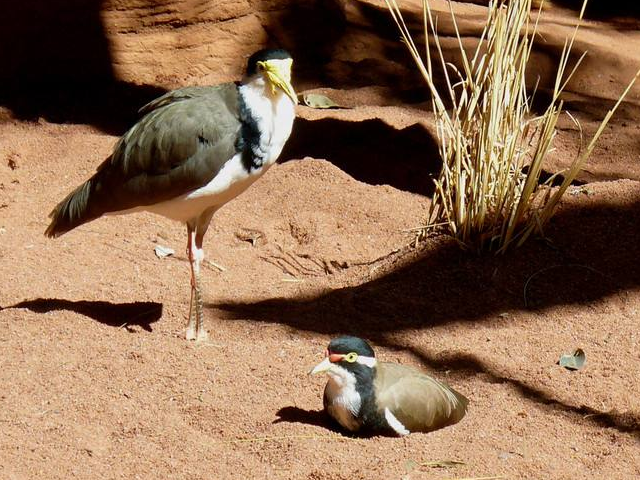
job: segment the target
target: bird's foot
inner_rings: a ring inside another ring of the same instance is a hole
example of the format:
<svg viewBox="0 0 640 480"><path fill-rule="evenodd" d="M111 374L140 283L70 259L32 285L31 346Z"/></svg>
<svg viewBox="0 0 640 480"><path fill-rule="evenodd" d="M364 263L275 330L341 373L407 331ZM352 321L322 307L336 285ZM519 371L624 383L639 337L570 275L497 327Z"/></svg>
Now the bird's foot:
<svg viewBox="0 0 640 480"><path fill-rule="evenodd" d="M195 325L188 325L186 329L186 333L185 334L186 340L198 340L196 333Z"/></svg>
<svg viewBox="0 0 640 480"><path fill-rule="evenodd" d="M201 328L196 334L195 339L196 343L201 343L208 342L209 338L209 335L207 330L203 328Z"/></svg>

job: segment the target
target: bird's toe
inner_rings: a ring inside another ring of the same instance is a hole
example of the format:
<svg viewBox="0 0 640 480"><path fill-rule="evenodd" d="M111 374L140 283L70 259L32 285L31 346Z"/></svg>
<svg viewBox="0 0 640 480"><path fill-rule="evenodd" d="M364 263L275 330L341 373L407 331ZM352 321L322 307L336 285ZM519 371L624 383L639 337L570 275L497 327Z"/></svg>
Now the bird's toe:
<svg viewBox="0 0 640 480"><path fill-rule="evenodd" d="M208 342L209 338L209 335L207 330L203 328L196 333L195 338L196 342L199 343Z"/></svg>
<svg viewBox="0 0 640 480"><path fill-rule="evenodd" d="M186 328L185 337L188 340L198 340L195 327L190 325Z"/></svg>

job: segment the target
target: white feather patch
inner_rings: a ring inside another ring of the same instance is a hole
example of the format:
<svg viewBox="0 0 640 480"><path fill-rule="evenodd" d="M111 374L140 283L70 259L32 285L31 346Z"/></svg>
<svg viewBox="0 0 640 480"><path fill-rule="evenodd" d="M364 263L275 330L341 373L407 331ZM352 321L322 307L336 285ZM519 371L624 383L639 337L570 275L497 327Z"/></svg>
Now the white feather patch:
<svg viewBox="0 0 640 480"><path fill-rule="evenodd" d="M338 366L328 372L329 380L326 387L325 394L328 402L327 409L329 414L345 428L352 431L357 430L360 426L357 416L361 408L362 400L356 389L356 379L354 375Z"/></svg>
<svg viewBox="0 0 640 480"><path fill-rule="evenodd" d="M295 115L295 107L291 99L279 89L275 95L271 94L270 89L261 76L255 80L239 87L241 93L256 122L261 133L260 142L260 149L266 153L265 163L269 165L273 163L281 153L283 147L291 132Z"/></svg>
<svg viewBox="0 0 640 480"><path fill-rule="evenodd" d="M399 435L404 436L410 433L405 427L393 414L389 409L390 408L385 408L384 413L385 418L387 422L395 432Z"/></svg>
<svg viewBox="0 0 640 480"><path fill-rule="evenodd" d="M244 191L259 178L266 168L249 174L242 164L241 155L238 154L228 160L218 174L206 185L189 193L170 200L142 208L146 210L178 221L185 222L196 217L206 209L215 206L221 207Z"/></svg>
<svg viewBox="0 0 640 480"><path fill-rule="evenodd" d="M367 366L370 368L376 367L377 361L374 357L363 356L359 355L356 360L357 363Z"/></svg>

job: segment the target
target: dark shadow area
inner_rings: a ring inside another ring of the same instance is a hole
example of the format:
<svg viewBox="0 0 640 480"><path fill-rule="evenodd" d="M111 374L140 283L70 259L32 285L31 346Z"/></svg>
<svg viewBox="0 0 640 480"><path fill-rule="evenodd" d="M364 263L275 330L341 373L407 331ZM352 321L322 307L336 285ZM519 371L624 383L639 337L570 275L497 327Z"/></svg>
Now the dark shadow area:
<svg viewBox="0 0 640 480"><path fill-rule="evenodd" d="M375 434L367 431L354 432L350 432L344 429L323 410L316 410L312 411L290 406L281 408L276 414L278 418L272 422L273 424L285 422L286 423L299 423L321 427L339 434L345 437L352 438L372 438L376 436L384 436L395 437L395 435L382 433Z"/></svg>
<svg viewBox="0 0 640 480"><path fill-rule="evenodd" d="M100 13L104 0L23 0L18 2L3 1L0 34L0 59L3 67L0 78L4 82L11 81L16 84L45 84L53 80L64 81L78 81L94 78L101 78L106 81L114 78L109 46L102 23Z"/></svg>
<svg viewBox="0 0 640 480"><path fill-rule="evenodd" d="M635 18L640 19L640 3L636 0L589 0L585 12L585 18L596 20L610 20L615 18L622 20L625 16L629 19ZM580 12L584 0L551 0L554 4Z"/></svg>
<svg viewBox="0 0 640 480"><path fill-rule="evenodd" d="M147 331L152 332L151 324L160 319L162 315L163 305L155 302L139 302L116 304L105 301L73 301L62 299L49 299L39 298L31 300L26 300L1 309L18 308L25 308L35 313L44 313L62 310L71 311L90 318L106 325L114 327L125 327L129 332L131 326L138 326Z"/></svg>
<svg viewBox="0 0 640 480"><path fill-rule="evenodd" d="M585 12L585 18L597 20L605 20L617 17L640 17L640 4L635 0L589 0ZM579 13L582 7L584 0L545 0L547 10L555 5L574 10ZM465 3L470 3L484 6L488 5L490 0L465 0ZM535 11L538 7L534 5L531 10Z"/></svg>
<svg viewBox="0 0 640 480"><path fill-rule="evenodd" d="M607 112L613 108L617 100L599 97L582 93L571 92L570 94L564 96L564 111L580 112L595 121L601 122ZM632 102L627 96L627 100L623 100L616 111L609 124L614 125L627 122L636 122L640 115L640 106Z"/></svg>
<svg viewBox="0 0 640 480"><path fill-rule="evenodd" d="M292 134L281 155L282 161L302 158L308 156L319 159L326 159L357 180L374 185L386 184L402 190L430 196L434 189L432 177L438 174L442 165L437 143L428 130L419 123L399 130L378 119L373 119L355 122L329 118L314 120L300 118L295 121Z"/></svg>
<svg viewBox="0 0 640 480"><path fill-rule="evenodd" d="M505 383L513 387L522 396L542 405L544 409L568 412L575 415L580 423L589 422L605 428L613 428L624 433L629 433L640 440L640 417L631 413L623 413L613 410L606 413L584 405L567 405L554 398L553 393L532 387L520 381L493 372L484 362L473 355L465 354L441 355L436 358L423 352L418 349L394 344L396 348L408 350L425 365L441 371L453 371L462 376L472 376L481 374L487 376L487 381L491 383Z"/></svg>
<svg viewBox="0 0 640 480"><path fill-rule="evenodd" d="M114 75L112 58L101 18L102 0L25 0L18 2L4 2L0 19L0 104L10 109L15 117L22 120L36 120L41 117L51 122L62 123L66 122L91 124L111 134L120 134L137 119L137 110L150 100L164 93L165 89L117 81Z"/></svg>
<svg viewBox="0 0 640 480"><path fill-rule="evenodd" d="M542 169L539 176L538 183L542 185L549 181L551 186L556 187L561 186L565 179L565 176L559 173L555 174L546 170ZM570 185L575 186L581 186L586 184L586 182L579 180L575 179L570 182ZM529 165L525 165L521 170L521 173L528 174L529 170Z"/></svg>
<svg viewBox="0 0 640 480"><path fill-rule="evenodd" d="M150 101L165 93L166 89L153 86L142 86L124 82L107 82L99 83L94 81L87 84L73 83L69 82L63 83L49 82L45 85L36 83L17 87L1 87L0 104L11 109L15 117L21 120L35 121L41 118L53 123L72 123L92 125L111 135L121 135L139 119L138 109Z"/></svg>
<svg viewBox="0 0 640 480"><path fill-rule="evenodd" d="M379 48L385 61L378 59L374 62L369 58L356 63L350 78L362 77L370 79L373 72L373 78L379 79L379 85L392 86L398 99L407 103L417 103L429 100L432 96L409 50L401 38L401 34L388 9L383 5L374 5L360 2L357 7L360 14L366 20L370 33L381 39ZM462 63L458 45L453 46L446 42L447 37L452 37L455 33L449 12L440 15L436 14L440 37L443 41L440 46L446 61L459 65ZM403 17L420 52L425 52L424 24L421 11L417 12L401 8ZM430 48L432 59L433 79L438 92L446 92L448 88L438 54L436 46L432 44ZM448 95L442 95L444 103L449 103ZM479 39L481 27L478 32Z"/></svg>
<svg viewBox="0 0 640 480"><path fill-rule="evenodd" d="M292 55L295 60L294 65L294 77L296 85L303 85L308 83L329 85L330 78L326 76L328 72L324 66L332 60L334 46L346 32L349 26L342 3L338 0L316 0L308 2L293 2L288 8L272 13L266 28L272 40L273 46L280 46L287 49Z"/></svg>
<svg viewBox="0 0 640 480"><path fill-rule="evenodd" d="M306 410L292 406L291 406L281 408L276 414L278 418L272 422L273 424L282 423L299 423L321 427L341 434L342 432L329 416L322 410Z"/></svg>

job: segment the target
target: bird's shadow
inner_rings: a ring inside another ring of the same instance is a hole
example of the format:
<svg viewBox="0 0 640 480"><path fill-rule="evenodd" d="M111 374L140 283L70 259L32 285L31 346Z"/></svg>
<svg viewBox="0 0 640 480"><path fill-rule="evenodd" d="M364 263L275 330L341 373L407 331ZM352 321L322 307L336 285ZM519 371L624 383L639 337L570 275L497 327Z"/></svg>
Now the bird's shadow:
<svg viewBox="0 0 640 480"><path fill-rule="evenodd" d="M275 424L280 423L298 423L322 427L331 430L335 432L342 433L328 415L322 410L307 410L293 406L282 407L276 414L277 418L271 423Z"/></svg>
<svg viewBox="0 0 640 480"><path fill-rule="evenodd" d="M347 431L341 428L339 424L334 420L323 410L307 410L293 406L288 406L280 409L276 414L278 418L272 422L273 424L282 423L300 423L320 427L341 435L347 438L372 438L378 436L397 436L380 432L372 432L363 430L356 433Z"/></svg>
<svg viewBox="0 0 640 480"><path fill-rule="evenodd" d="M0 308L2 310L13 308L25 308L36 313L45 313L62 310L71 311L90 318L103 324L115 327L123 327L130 331L132 326L138 326L147 331L152 332L151 324L162 317L163 305L156 302L113 303L106 301L75 301L53 298L38 298L20 302L10 306Z"/></svg>

